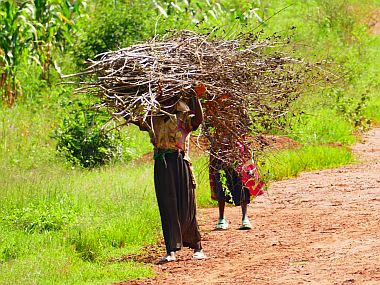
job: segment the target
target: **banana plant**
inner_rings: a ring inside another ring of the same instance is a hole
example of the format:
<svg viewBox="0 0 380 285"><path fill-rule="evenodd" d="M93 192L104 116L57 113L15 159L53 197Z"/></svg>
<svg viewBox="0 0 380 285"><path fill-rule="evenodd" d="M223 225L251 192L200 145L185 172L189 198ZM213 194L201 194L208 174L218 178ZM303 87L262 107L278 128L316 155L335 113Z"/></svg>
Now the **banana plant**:
<svg viewBox="0 0 380 285"><path fill-rule="evenodd" d="M33 12L33 6L26 2L19 4L12 0L2 0L0 3L0 91L2 91L3 100L10 106L14 105L15 98L22 94L20 83L17 79L16 72L19 65L22 60L27 54L28 49L32 40L32 36L35 31L34 27L28 19L28 15Z"/></svg>

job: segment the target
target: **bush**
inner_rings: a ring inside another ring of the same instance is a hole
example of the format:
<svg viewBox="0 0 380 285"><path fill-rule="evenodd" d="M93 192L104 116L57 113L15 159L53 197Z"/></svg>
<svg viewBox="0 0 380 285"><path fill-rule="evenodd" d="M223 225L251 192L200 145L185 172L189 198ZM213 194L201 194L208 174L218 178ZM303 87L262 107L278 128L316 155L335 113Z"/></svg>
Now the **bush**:
<svg viewBox="0 0 380 285"><path fill-rule="evenodd" d="M107 114L98 112L93 110L88 110L86 106L79 105L80 109L74 108L69 116L65 117L59 128L54 133L54 137L57 141L56 150L61 154L70 162L74 165L80 166L86 168L91 168L103 165L112 161L128 160L132 159L132 155L128 149L123 146L127 140L118 130L103 130L102 128L107 121L109 116Z"/></svg>

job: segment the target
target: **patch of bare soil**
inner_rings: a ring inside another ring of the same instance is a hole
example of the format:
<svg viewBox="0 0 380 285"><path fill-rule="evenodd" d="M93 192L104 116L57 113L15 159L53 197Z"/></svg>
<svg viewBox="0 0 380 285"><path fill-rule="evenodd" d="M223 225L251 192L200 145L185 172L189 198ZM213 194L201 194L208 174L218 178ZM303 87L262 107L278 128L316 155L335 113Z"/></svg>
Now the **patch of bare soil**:
<svg viewBox="0 0 380 285"><path fill-rule="evenodd" d="M294 284L342 285L355 284L380 285L380 128L368 132L363 143L355 146L354 150L360 160L358 164L335 169L302 173L299 177L283 181L272 183L267 194L259 197L249 206L249 214L254 226L250 231L239 231L241 215L240 207L230 207L225 210L231 227L225 231L213 231L217 218L217 208L198 209L198 217L203 238L203 244L207 259L198 261L191 259L192 252L186 248L179 252L177 261L162 265L151 263L157 273L157 278L117 283L124 284L267 284L275 285ZM151 251L152 255L144 260L150 262L157 261L164 249Z"/></svg>
<svg viewBox="0 0 380 285"><path fill-rule="evenodd" d="M368 21L369 30L371 34L376 35L380 34L380 10L373 10Z"/></svg>

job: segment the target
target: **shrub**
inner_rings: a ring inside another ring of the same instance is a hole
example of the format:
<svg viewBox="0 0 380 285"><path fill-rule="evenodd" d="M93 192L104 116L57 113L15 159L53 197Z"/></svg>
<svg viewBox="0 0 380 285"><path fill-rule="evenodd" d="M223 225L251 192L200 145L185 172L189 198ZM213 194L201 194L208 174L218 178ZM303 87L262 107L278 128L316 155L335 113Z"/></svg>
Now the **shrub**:
<svg viewBox="0 0 380 285"><path fill-rule="evenodd" d="M103 131L99 122L97 122L93 118L92 125L89 125L88 113L84 112L76 112L72 116L64 118L63 122L59 128L55 133L55 137L57 141L57 151L62 154L70 162L75 165L78 165L87 168L91 168L105 164L113 160L121 160L124 154L123 152L122 139L121 134L115 131Z"/></svg>
<svg viewBox="0 0 380 285"><path fill-rule="evenodd" d="M58 153L75 166L80 166L86 168L91 168L103 165L115 161L128 161L132 159L132 154L129 148L125 147L128 142L128 138L116 129L111 129L103 128L109 119L109 114L90 109L87 103L76 102L69 101L68 106L62 106L72 111L63 120L59 128L55 130L53 136L57 140L56 148ZM86 101L86 98L82 98L84 102Z"/></svg>
<svg viewBox="0 0 380 285"><path fill-rule="evenodd" d="M131 1L128 5L124 4L113 5L109 3L97 4L93 11L89 11L88 15L92 15L91 19L85 18L79 24L81 32L78 36L78 40L74 48L75 51L74 55L79 65L85 60L91 58L100 53L105 52L123 47L144 39L153 35L154 25L155 12L151 3L137 3L137 1Z"/></svg>

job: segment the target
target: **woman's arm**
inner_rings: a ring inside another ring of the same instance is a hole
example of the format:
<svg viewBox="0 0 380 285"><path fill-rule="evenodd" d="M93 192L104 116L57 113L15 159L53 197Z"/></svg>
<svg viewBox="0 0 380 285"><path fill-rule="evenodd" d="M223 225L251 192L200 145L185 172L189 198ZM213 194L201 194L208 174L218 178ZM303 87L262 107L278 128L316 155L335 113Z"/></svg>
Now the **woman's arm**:
<svg viewBox="0 0 380 285"><path fill-rule="evenodd" d="M203 111L200 100L198 97L199 96L194 96L192 99L194 103L192 104L194 107L194 109L192 110L194 113L194 117L193 117L191 122L193 130L196 130L203 121L204 119Z"/></svg>
<svg viewBox="0 0 380 285"><path fill-rule="evenodd" d="M193 130L196 130L203 121L204 119L203 110L201 105L200 98L206 94L206 90L205 86L201 83L197 84L194 88L195 94L192 98L191 106L192 110L193 111L195 116L192 118L192 122L191 122Z"/></svg>

